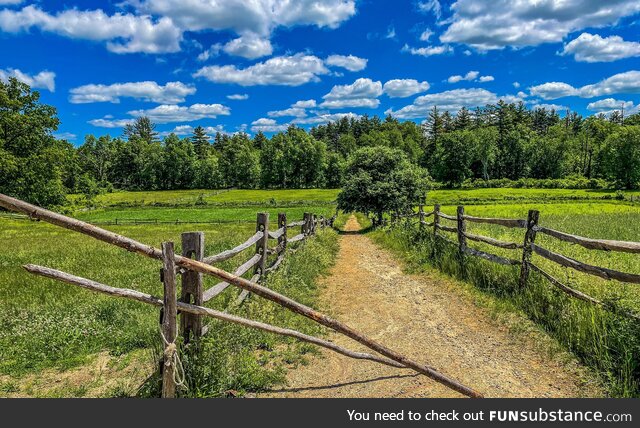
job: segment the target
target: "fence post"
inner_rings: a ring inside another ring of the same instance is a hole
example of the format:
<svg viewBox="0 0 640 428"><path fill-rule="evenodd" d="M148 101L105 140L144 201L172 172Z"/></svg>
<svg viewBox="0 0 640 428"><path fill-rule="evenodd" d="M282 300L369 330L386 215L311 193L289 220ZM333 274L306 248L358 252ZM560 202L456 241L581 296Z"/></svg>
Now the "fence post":
<svg viewBox="0 0 640 428"><path fill-rule="evenodd" d="M419 228L422 232L424 230L425 226L424 224L425 220L424 206L425 205L421 204L419 206Z"/></svg>
<svg viewBox="0 0 640 428"><path fill-rule="evenodd" d="M287 222L286 213L279 213L278 216L278 228L282 228L283 229L283 233L282 234L278 239L278 246L282 246L281 250L283 255L286 250L287 246Z"/></svg>
<svg viewBox="0 0 640 428"><path fill-rule="evenodd" d="M175 398L176 386L174 374L176 369L174 365L175 360L174 356L177 351L175 343L177 335L177 326L176 320L177 316L176 275L176 269L174 255L174 246L173 242L162 242L162 249L163 266L162 275L162 279L164 287L163 316L162 324L163 344L164 355L163 359L162 380L162 398Z"/></svg>
<svg viewBox="0 0 640 428"><path fill-rule="evenodd" d="M457 219L458 239L460 256L462 257L464 254L467 246L466 235L466 224L464 218L464 206L457 206Z"/></svg>
<svg viewBox="0 0 640 428"><path fill-rule="evenodd" d="M263 236L256 244L256 254L260 254L261 258L259 262L255 267L254 274L264 275L267 258L268 240L268 225L269 213L257 213L256 231L263 231Z"/></svg>
<svg viewBox="0 0 640 428"><path fill-rule="evenodd" d="M529 274L529 264L531 260L532 251L531 244L535 243L536 233L537 233L535 227L537 226L539 219L539 211L535 210L530 210L528 214L527 225L527 229L525 235L520 277L519 284L519 288L522 289L526 286Z"/></svg>
<svg viewBox="0 0 640 428"><path fill-rule="evenodd" d="M203 274L189 270L185 270L181 276L181 294L180 301L186 303L203 306ZM182 256L193 259L198 261L202 261L204 256L204 241L205 237L203 232L189 232L181 234L182 244ZM190 342L191 338L198 339L202 334L202 317L194 314L182 313L180 317L180 331L185 344Z"/></svg>
<svg viewBox="0 0 640 428"><path fill-rule="evenodd" d="M309 233L310 221L310 213L304 213L303 218L303 225L301 229L301 233L305 235L306 237Z"/></svg>
<svg viewBox="0 0 640 428"><path fill-rule="evenodd" d="M438 227L440 222L440 215L439 217L440 209L440 204L435 204L434 207L434 211L433 232L433 236L432 257L435 257L436 252Z"/></svg>

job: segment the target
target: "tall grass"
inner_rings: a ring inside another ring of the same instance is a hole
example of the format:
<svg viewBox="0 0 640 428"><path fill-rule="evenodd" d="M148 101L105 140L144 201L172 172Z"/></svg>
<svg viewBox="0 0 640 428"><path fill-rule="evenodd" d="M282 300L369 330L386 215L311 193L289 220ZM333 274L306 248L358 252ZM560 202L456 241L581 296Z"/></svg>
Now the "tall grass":
<svg viewBox="0 0 640 428"><path fill-rule="evenodd" d="M186 388L179 391L182 397L215 397L244 395L248 392L258 392L285 383L285 365L306 363L305 355L315 350L313 346L296 340L216 320L208 320L209 333L181 353L186 372ZM301 250L288 256L278 270L267 278L266 286L306 305L316 307L319 292L317 280L332 264L338 248L337 233L328 229L304 243ZM242 306L233 308L230 312L245 317L284 327L292 328L311 335L321 335L324 331L319 325L280 306L252 295ZM157 375L141 390L144 396L158 396L160 387L159 379ZM238 289L231 288L218 298L222 306L227 306L238 296ZM157 347L156 354L159 359L162 351Z"/></svg>
<svg viewBox="0 0 640 428"><path fill-rule="evenodd" d="M373 236L378 242L399 252L414 267L435 267L452 276L471 283L481 291L494 297L500 307L520 311L541 326L585 363L601 374L607 381L611 395L619 397L640 397L640 323L618 313L620 309L637 311L640 307L640 300L637 286L607 281L583 274L573 272L535 256L533 262L569 285L606 302L611 312L570 297L554 288L541 275L532 272L524 290L518 289L520 267L505 267L471 256L460 256L456 245L439 238L435 240L431 228L421 232L417 227L404 227L385 232L376 232ZM585 236L613 239L639 240L638 222L640 213L627 212L622 207L618 213L610 207L600 211L592 209L588 214L583 206L562 204L560 209L551 205L541 205L541 224ZM591 251L538 235L537 243L550 249L592 264L640 274L640 261L636 255ZM523 231L485 225L468 225L470 232L513 242L523 242ZM527 207L515 205L510 207L490 206L468 208L467 213L474 215L526 218ZM521 258L521 251L501 250L487 245L469 241L469 246L515 259ZM453 215L455 207L445 207L444 211ZM442 233L449 239L456 240L455 235Z"/></svg>

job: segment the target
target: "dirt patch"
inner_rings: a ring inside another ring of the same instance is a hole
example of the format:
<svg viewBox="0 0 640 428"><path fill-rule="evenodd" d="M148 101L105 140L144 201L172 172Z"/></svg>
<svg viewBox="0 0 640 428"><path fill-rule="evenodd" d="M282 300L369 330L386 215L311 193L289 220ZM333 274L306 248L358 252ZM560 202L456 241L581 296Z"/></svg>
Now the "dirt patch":
<svg viewBox="0 0 640 428"><path fill-rule="evenodd" d="M0 376L0 397L16 398L21 397L96 397L133 396L142 383L153 373L154 365L149 351L142 350L116 357L111 356L105 351L94 356L91 362L85 365L65 371L51 370L46 370L36 374L31 374L18 378L14 378L7 376Z"/></svg>
<svg viewBox="0 0 640 428"><path fill-rule="evenodd" d="M543 352L536 338L515 334L455 289L455 285L445 283L441 277L426 275L407 275L390 253L380 248L364 235L346 234L341 238L339 255L330 275L323 280L322 305L340 320L395 350L433 367L490 397L567 397L602 396L602 391L584 375L585 371L572 359L549 356ZM313 357L309 364L290 370L288 377L289 387L265 394L270 397L460 397L457 393L423 376L370 362L356 361L323 349L319 357ZM340 335L334 334L329 338L338 344L364 350L360 345ZM345 226L346 231L357 231L359 226L355 217L351 217Z"/></svg>

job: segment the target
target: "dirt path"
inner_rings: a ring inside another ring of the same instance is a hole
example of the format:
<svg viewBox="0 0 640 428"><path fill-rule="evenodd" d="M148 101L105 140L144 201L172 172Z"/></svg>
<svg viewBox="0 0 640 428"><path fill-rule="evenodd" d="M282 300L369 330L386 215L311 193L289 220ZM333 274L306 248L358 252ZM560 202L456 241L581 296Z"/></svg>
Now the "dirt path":
<svg viewBox="0 0 640 428"><path fill-rule="evenodd" d="M324 279L323 306L341 320L381 342L418 360L427 363L490 397L572 397L601 395L601 391L591 383L586 383L583 370L567 358L545 356L536 340L523 335L514 334L449 284L443 283L443 279L424 275L406 275L392 256L363 235L351 234L342 236L337 261L329 276ZM289 386L265 395L272 397L455 397L459 395L445 387L410 371L391 368L374 363L353 360L324 350L320 356L312 358L309 364L290 370L288 377ZM334 334L329 337L337 343L355 349L364 349L347 338ZM359 226L354 216L346 224L346 231L358 230Z"/></svg>

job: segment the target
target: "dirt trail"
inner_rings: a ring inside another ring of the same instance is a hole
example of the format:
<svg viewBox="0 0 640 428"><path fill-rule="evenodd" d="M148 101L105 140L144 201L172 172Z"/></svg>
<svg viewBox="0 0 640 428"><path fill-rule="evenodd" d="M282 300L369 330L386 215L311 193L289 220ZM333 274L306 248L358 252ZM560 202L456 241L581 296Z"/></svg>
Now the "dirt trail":
<svg viewBox="0 0 640 428"><path fill-rule="evenodd" d="M388 346L421 362L425 362L490 397L572 397L601 395L601 391L591 383L585 383L582 369L566 358L545 356L533 339L512 333L452 286L447 286L442 279L424 275L410 275L403 273L400 265L389 253L376 245L364 235L348 234L342 236L337 261L329 276L323 279L323 306L342 321ZM407 370L399 370L370 362L356 361L323 349L320 356L313 357L309 363L289 371L287 387L265 394L270 397L458 397L457 393L424 377ZM364 349L342 335L332 334L331 340L354 349ZM347 221L346 231L356 231L360 228L354 216Z"/></svg>

